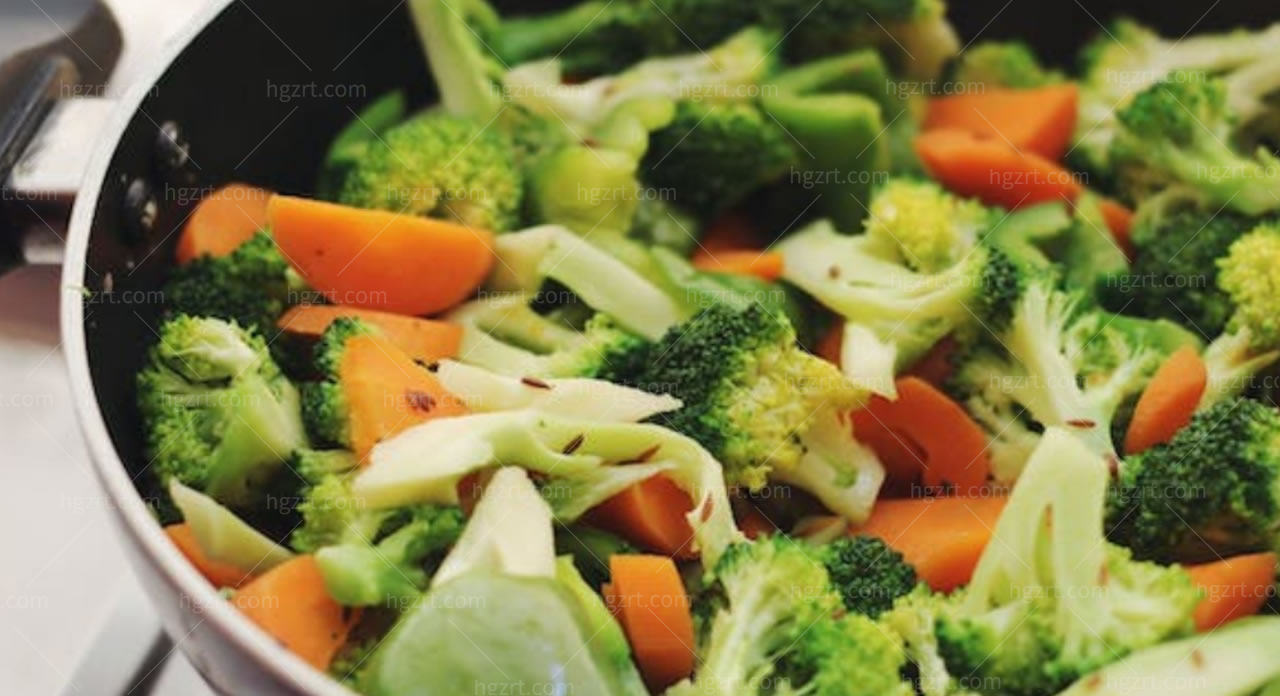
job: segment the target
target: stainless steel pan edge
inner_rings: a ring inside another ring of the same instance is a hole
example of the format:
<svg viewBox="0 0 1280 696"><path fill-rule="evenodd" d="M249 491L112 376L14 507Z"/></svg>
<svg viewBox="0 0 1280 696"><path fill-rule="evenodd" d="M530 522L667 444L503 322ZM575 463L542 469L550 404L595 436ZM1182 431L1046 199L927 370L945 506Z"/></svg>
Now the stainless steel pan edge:
<svg viewBox="0 0 1280 696"><path fill-rule="evenodd" d="M305 663L248 622L190 565L165 535L139 494L112 442L101 413L90 372L85 337L83 288L90 233L101 189L124 130L152 88L182 51L235 0L211 0L172 41L163 54L136 82L120 100L92 156L71 215L62 274L60 318L63 351L69 373L74 407L97 477L105 491L136 573L155 603L170 636L214 687L224 692L285 693L348 696L352 693ZM218 651L220 646L240 651L243 659L229 661L204 654L206 650ZM210 638L225 640L225 646L212 645L195 634L210 629L217 634Z"/></svg>

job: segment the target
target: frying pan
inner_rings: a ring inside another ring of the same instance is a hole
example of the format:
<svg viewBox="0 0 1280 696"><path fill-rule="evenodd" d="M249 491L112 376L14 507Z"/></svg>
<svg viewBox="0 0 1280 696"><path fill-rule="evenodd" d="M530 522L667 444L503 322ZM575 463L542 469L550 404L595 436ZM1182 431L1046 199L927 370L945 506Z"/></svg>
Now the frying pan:
<svg viewBox="0 0 1280 696"><path fill-rule="evenodd" d="M76 408L100 482L113 502L113 517L138 579L152 599L168 633L215 689L234 694L349 694L247 623L177 552L152 517L145 501L148 466L135 407L134 378L159 323L162 284L172 261L176 234L200 194L232 179L291 194L309 194L329 140L363 104L392 89L405 88L412 104L430 105L435 94L403 0L215 0L186 19L128 93L117 96L104 89L112 64L156 37L119 26L107 0L63 40L0 63L0 183L0 271L21 262L49 262L62 255L61 330ZM1224 0L1210 7L1159 0L1110 1L970 0L953 2L952 18L964 38L1026 38L1053 62L1067 63L1077 46L1111 17L1128 13L1172 36L1239 25L1260 26L1280 18L1269 2ZM559 2L499 2L500 9L529 11Z"/></svg>

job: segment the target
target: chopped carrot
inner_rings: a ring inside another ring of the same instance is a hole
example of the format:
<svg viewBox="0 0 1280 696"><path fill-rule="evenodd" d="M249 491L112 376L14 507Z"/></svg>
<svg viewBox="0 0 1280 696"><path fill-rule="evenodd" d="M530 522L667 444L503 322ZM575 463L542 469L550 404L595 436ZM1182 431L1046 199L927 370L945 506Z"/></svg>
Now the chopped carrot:
<svg viewBox="0 0 1280 696"><path fill-rule="evenodd" d="M456 324L340 305L298 305L288 310L277 322L279 328L290 333L318 338L333 321L342 317L353 317L364 321L376 327L394 344L415 360L427 363L455 356L461 343L462 329Z"/></svg>
<svg viewBox="0 0 1280 696"><path fill-rule="evenodd" d="M200 546L189 524L181 523L168 525L164 529L166 533L191 564L208 580L216 587L238 587L253 579L253 575L245 572L236 566L209 558Z"/></svg>
<svg viewBox="0 0 1280 696"><path fill-rule="evenodd" d="M432 419L465 414L467 410L461 400L444 389L433 374L417 364L386 337L373 335L359 335L348 340L344 348L338 374L347 404L352 450L363 463L367 461L369 451L380 441L412 426Z"/></svg>
<svg viewBox="0 0 1280 696"><path fill-rule="evenodd" d="M680 576L672 559L665 556L620 554L610 557L610 583L605 586L607 604L615 612L630 643L635 660L646 683L655 693L692 674L694 666L693 628L689 600Z"/></svg>
<svg viewBox="0 0 1280 696"><path fill-rule="evenodd" d="M740 249L711 252L698 251L692 259L693 265L700 270L745 275L751 275L770 281L778 279L783 273L783 258L781 253Z"/></svg>
<svg viewBox="0 0 1280 696"><path fill-rule="evenodd" d="M1054 162L1061 159L1074 131L1077 114L1078 91L1076 85L1070 83L1026 89L992 88L980 93L954 95L930 99L923 126L924 130L955 128L966 131L977 137L997 140L1018 150L1029 151Z"/></svg>
<svg viewBox="0 0 1280 696"><path fill-rule="evenodd" d="M225 256L250 239L259 230L267 226L267 204L272 194L265 190L239 183L231 183L213 192L199 202L184 226L175 251L176 259L179 264L185 264L201 256Z"/></svg>
<svg viewBox="0 0 1280 696"><path fill-rule="evenodd" d="M956 348L956 342L951 336L947 336L934 345L929 351L906 370L906 374L916 376L935 386L941 387L950 377L954 368L951 358Z"/></svg>
<svg viewBox="0 0 1280 696"><path fill-rule="evenodd" d="M710 222L700 239L700 252L704 251L716 253L727 250L758 249L764 247L759 232L747 216L739 212L729 212Z"/></svg>
<svg viewBox="0 0 1280 696"><path fill-rule="evenodd" d="M884 464L887 474L896 481L906 476L912 484L919 477L930 491L954 491L961 495L977 495L985 487L989 471L986 436L982 430L955 401L919 377L905 376L896 381L898 399L891 401L879 396L872 397L866 407L853 413L854 436L872 448Z"/></svg>
<svg viewBox="0 0 1280 696"><path fill-rule="evenodd" d="M1224 624L1239 618L1256 614L1274 591L1277 558L1275 553L1265 552L1238 556L1215 562L1186 567L1196 585L1204 590L1204 597L1195 609L1194 618L1197 630L1204 631L1215 629Z"/></svg>
<svg viewBox="0 0 1280 696"><path fill-rule="evenodd" d="M844 326L843 318L837 318L819 340L814 348L813 353L839 367L842 362L840 358L842 349Z"/></svg>
<svg viewBox="0 0 1280 696"><path fill-rule="evenodd" d="M903 554L905 560L914 566L920 578L936 591L949 591L967 583L988 541L1006 501L1005 497L970 498L953 497L891 500L882 500L877 503L870 518L862 525L853 529L853 533L878 537L891 547Z"/></svg>
<svg viewBox="0 0 1280 696"><path fill-rule="evenodd" d="M750 539L754 539L774 534L777 530L776 526L762 513L755 506L748 503L746 512L737 520L739 529Z"/></svg>
<svg viewBox="0 0 1280 696"><path fill-rule="evenodd" d="M1052 161L1029 151L1020 152L1001 141L979 139L969 132L955 129L940 129L926 132L916 137L915 148L926 169L949 190L962 196L975 197L990 205L997 205L1010 209L1043 202L1063 200L1074 201L1084 188L1069 171Z"/></svg>
<svg viewBox="0 0 1280 696"><path fill-rule="evenodd" d="M1125 253L1128 258L1133 259L1134 251L1131 235L1134 215L1132 210L1113 200L1099 197L1098 207L1116 243Z"/></svg>
<svg viewBox="0 0 1280 696"><path fill-rule="evenodd" d="M693 531L686 516L694 506L688 494L665 476L659 474L631 486L592 509L587 516L589 521L599 527L619 535L648 550L683 559L697 558L692 541Z"/></svg>
<svg viewBox="0 0 1280 696"><path fill-rule="evenodd" d="M267 214L278 246L306 281L332 302L411 315L424 315L443 311L469 297L485 279L494 262L491 232L439 220L378 210L359 209L325 202L278 195L271 197Z"/></svg>
<svg viewBox="0 0 1280 696"><path fill-rule="evenodd" d="M1134 454L1160 443L1168 442L1176 432L1189 422L1206 388L1208 376L1206 366L1194 347L1184 346L1173 353L1163 362L1146 386L1136 405L1125 437L1124 448L1126 454Z"/></svg>
<svg viewBox="0 0 1280 696"><path fill-rule="evenodd" d="M323 577L313 557L309 555L301 555L280 564L240 588L232 598L232 603L252 621L296 655L319 670L325 670L345 641L350 630L358 620L359 612L348 610L332 599L326 590Z"/></svg>

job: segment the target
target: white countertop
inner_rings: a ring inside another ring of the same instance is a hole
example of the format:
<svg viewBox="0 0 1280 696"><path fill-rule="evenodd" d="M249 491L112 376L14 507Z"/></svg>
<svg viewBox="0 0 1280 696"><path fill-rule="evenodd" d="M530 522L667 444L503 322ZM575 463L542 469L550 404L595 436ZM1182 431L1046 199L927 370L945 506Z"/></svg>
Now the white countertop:
<svg viewBox="0 0 1280 696"><path fill-rule="evenodd" d="M0 691L13 694L102 693L90 683L68 687L69 678L122 593L134 582L107 518L109 501L102 495L92 475L73 413L57 328L58 268L32 267L0 277L0 553ZM0 5L0 58L24 46L55 38L74 26L77 10L88 3L84 0L16 0ZM194 696L211 693L179 653L152 680L154 694ZM153 0L126 0L142 6ZM196 4L201 0L163 0ZM142 56L129 62L146 63Z"/></svg>

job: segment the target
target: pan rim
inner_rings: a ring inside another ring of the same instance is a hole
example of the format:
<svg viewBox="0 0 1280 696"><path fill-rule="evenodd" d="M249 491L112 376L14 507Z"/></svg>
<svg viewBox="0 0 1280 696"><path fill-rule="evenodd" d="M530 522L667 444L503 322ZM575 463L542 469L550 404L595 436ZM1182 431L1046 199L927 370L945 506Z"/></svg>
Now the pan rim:
<svg viewBox="0 0 1280 696"><path fill-rule="evenodd" d="M249 622L206 581L169 540L136 489L112 441L99 405L87 355L82 290L91 230L102 189L125 130L150 93L181 54L237 0L210 0L169 40L153 66L137 78L120 99L87 166L71 214L61 275L60 327L63 350L75 413L97 478L123 524L121 532L131 535L143 552L146 562L153 563L169 583L191 601L201 617L269 674L299 692L327 696L350 696L352 692L294 655ZM181 637L175 639L181 648Z"/></svg>

